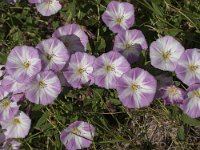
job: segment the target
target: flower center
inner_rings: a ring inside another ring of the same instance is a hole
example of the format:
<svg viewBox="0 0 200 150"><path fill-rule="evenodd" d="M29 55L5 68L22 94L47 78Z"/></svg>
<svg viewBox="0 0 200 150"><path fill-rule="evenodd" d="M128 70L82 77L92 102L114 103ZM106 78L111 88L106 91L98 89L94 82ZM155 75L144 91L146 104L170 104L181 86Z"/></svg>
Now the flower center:
<svg viewBox="0 0 200 150"><path fill-rule="evenodd" d="M20 119L17 117L15 117L12 122L14 125L17 125L21 123Z"/></svg>
<svg viewBox="0 0 200 150"><path fill-rule="evenodd" d="M119 17L116 18L116 23L120 24L123 20L123 16Z"/></svg>
<svg viewBox="0 0 200 150"><path fill-rule="evenodd" d="M84 68L79 68L78 70L78 74L81 75L86 71Z"/></svg>
<svg viewBox="0 0 200 150"><path fill-rule="evenodd" d="M168 60L170 55L170 51L166 51L168 52L164 52L163 51L162 56L164 60Z"/></svg>
<svg viewBox="0 0 200 150"><path fill-rule="evenodd" d="M200 91L193 91L192 95L193 93L193 96L198 97L200 97Z"/></svg>
<svg viewBox="0 0 200 150"><path fill-rule="evenodd" d="M128 43L125 44L125 49L128 50L131 48L131 45Z"/></svg>
<svg viewBox="0 0 200 150"><path fill-rule="evenodd" d="M30 65L30 62L28 61L24 62L23 65L24 69L28 69Z"/></svg>
<svg viewBox="0 0 200 150"><path fill-rule="evenodd" d="M140 87L138 84L134 83L131 85L131 90L132 88L133 92L137 91Z"/></svg>
<svg viewBox="0 0 200 150"><path fill-rule="evenodd" d="M72 131L73 134L78 134L76 135L80 134L81 131L76 127L77 128L73 128Z"/></svg>
<svg viewBox="0 0 200 150"><path fill-rule="evenodd" d="M2 106L3 108L7 108L10 104L10 101L8 99L4 99L2 102Z"/></svg>
<svg viewBox="0 0 200 150"><path fill-rule="evenodd" d="M39 86L40 88L44 88L48 85L42 80L40 80L39 82Z"/></svg>
<svg viewBox="0 0 200 150"><path fill-rule="evenodd" d="M173 86L168 88L168 92L169 94L174 96L178 94L179 92L177 88Z"/></svg>
<svg viewBox="0 0 200 150"><path fill-rule="evenodd" d="M189 66L189 69L191 72L195 72L198 68L198 66L193 64Z"/></svg>
<svg viewBox="0 0 200 150"><path fill-rule="evenodd" d="M106 71L109 72L114 71L114 67L111 65L107 65L106 67Z"/></svg>
<svg viewBox="0 0 200 150"><path fill-rule="evenodd" d="M53 0L48 0L47 4L48 2L48 5L51 5L53 2Z"/></svg>
<svg viewBox="0 0 200 150"><path fill-rule="evenodd" d="M53 54L47 54L46 58L48 58L46 59L50 61L53 57Z"/></svg>

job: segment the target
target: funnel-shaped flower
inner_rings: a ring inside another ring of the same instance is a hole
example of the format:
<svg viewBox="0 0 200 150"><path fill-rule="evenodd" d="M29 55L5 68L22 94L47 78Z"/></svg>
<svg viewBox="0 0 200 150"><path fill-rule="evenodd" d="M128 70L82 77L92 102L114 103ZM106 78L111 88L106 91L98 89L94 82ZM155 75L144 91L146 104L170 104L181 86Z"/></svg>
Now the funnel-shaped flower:
<svg viewBox="0 0 200 150"><path fill-rule="evenodd" d="M36 77L29 85L26 91L25 95L28 100L34 103L39 104L46 105L52 103L57 97L60 94L61 90L61 85L59 80L56 74L55 74L51 71L43 71L45 72L40 72Z"/></svg>
<svg viewBox="0 0 200 150"><path fill-rule="evenodd" d="M148 48L146 40L143 34L140 30L136 30L137 29L133 30L128 30L124 32L118 33L115 38L115 41L113 50L119 51L130 63L132 63L138 60L139 57L142 50Z"/></svg>
<svg viewBox="0 0 200 150"><path fill-rule="evenodd" d="M7 58L7 61L5 66L6 68L7 73L19 82L22 83L26 83L30 81L36 74L40 72L41 68L41 62L37 49L27 46L16 46L10 53Z"/></svg>
<svg viewBox="0 0 200 150"><path fill-rule="evenodd" d="M81 121L77 121L69 125L69 127L65 129L61 132L60 138L62 142L68 150L74 150L86 148L90 147L91 144L94 136L94 127L90 124L86 122Z"/></svg>
<svg viewBox="0 0 200 150"><path fill-rule="evenodd" d="M19 112L16 116L11 119L0 122L0 123L2 127L2 129L5 129L6 131L4 133L7 139L8 138L23 138L27 136L30 129L31 121L29 117L23 112L21 112L23 111Z"/></svg>
<svg viewBox="0 0 200 150"><path fill-rule="evenodd" d="M88 37L84 31L83 31L79 25L75 24L69 24L58 28L53 34L52 36L58 38L64 43L66 47L69 51L71 54L78 51L82 52L86 51L86 47L88 42Z"/></svg>
<svg viewBox="0 0 200 150"><path fill-rule="evenodd" d="M117 88L117 90L119 98L123 105L129 108L139 108L147 106L149 106L153 100L154 96L156 92L157 83L154 77L146 71L142 69L138 68L135 68L130 70L124 74L122 76L118 81Z"/></svg>
<svg viewBox="0 0 200 150"><path fill-rule="evenodd" d="M107 89L112 89L116 88L116 84L118 79L126 72L130 69L130 65L126 59L119 53L114 51L110 51L112 52L105 53L100 56L97 58L96 59L94 65L95 70L94 74L95 78L95 84L101 87L103 87Z"/></svg>
<svg viewBox="0 0 200 150"><path fill-rule="evenodd" d="M65 46L61 41L56 38L49 38L51 39L44 40L35 47L38 49L42 59L42 64L43 70L51 70L55 72L57 72L61 70L65 65L67 62L69 58L69 54L68 51Z"/></svg>
<svg viewBox="0 0 200 150"><path fill-rule="evenodd" d="M89 84L89 85L93 83L94 82L94 78L92 72L93 74L93 65L95 58L95 57L90 55L86 53L81 52L77 52L73 54L72 53L69 63L69 67L68 65L67 71L64 72L64 75L70 85L74 88L81 88L83 84L84 85Z"/></svg>
<svg viewBox="0 0 200 150"><path fill-rule="evenodd" d="M184 48L177 40L170 36L164 36L151 43L150 48L150 52L151 64L156 68L166 71L175 71L176 67L177 64L179 59L184 51Z"/></svg>
<svg viewBox="0 0 200 150"><path fill-rule="evenodd" d="M190 86L190 85L198 83L200 83L200 53L200 49L195 49L196 48L192 49L187 49L183 54L179 60L175 71L177 76L181 81Z"/></svg>
<svg viewBox="0 0 200 150"><path fill-rule="evenodd" d="M134 8L132 4L125 2L123 2L111 1L108 5L105 12L102 15L102 19L104 23L108 26L110 30L116 33L118 33L122 31L124 31L128 29L134 24L135 20L134 12Z"/></svg>

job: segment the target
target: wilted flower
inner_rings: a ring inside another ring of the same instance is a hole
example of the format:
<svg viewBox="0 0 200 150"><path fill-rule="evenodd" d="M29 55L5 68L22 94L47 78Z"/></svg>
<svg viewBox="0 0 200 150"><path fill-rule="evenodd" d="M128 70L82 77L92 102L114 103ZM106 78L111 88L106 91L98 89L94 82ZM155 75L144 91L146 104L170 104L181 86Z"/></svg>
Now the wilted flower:
<svg viewBox="0 0 200 150"><path fill-rule="evenodd" d="M157 99L161 98L163 94L162 93L160 90L161 88L172 85L173 83L173 77L168 73L163 73L155 77L157 81L157 88L158 90L156 92L155 99Z"/></svg>
<svg viewBox="0 0 200 150"><path fill-rule="evenodd" d="M69 51L71 53L73 53L78 51L82 52L86 51L86 47L88 42L88 37L85 32L81 29L79 25L75 24L69 24L58 28L53 34L52 36L58 38L64 43L66 47Z"/></svg>
<svg viewBox="0 0 200 150"><path fill-rule="evenodd" d="M180 106L181 108L184 112L185 113L189 116L193 118L197 118L200 117L200 84L195 84L191 86L190 86L187 91L187 97L184 101L184 103Z"/></svg>
<svg viewBox="0 0 200 150"><path fill-rule="evenodd" d="M115 41L113 50L115 50L121 52L124 57L131 63L132 63L138 60L140 54L143 49L147 49L148 48L146 40L143 34L140 30L136 30L136 29L134 30L128 30L124 32L118 33L115 38Z"/></svg>
<svg viewBox="0 0 200 150"><path fill-rule="evenodd" d="M77 121L69 125L69 127L65 129L61 132L60 138L62 142L68 150L73 150L86 148L90 147L91 144L94 136L94 131L95 131L94 127L90 124L86 122L81 121Z"/></svg>
<svg viewBox="0 0 200 150"><path fill-rule="evenodd" d="M150 52L151 64L156 68L166 71L175 71L177 63L180 57L184 51L184 47L176 40L173 37L169 36L164 36L151 43L150 48Z"/></svg>
<svg viewBox="0 0 200 150"><path fill-rule="evenodd" d="M49 38L51 39L44 40L35 47L39 50L39 51L42 61L42 65L43 69L41 70L51 70L55 72L59 71L64 67L67 62L69 58L69 54L68 51L65 46L61 41L56 38Z"/></svg>
<svg viewBox="0 0 200 150"><path fill-rule="evenodd" d="M71 87L71 86L68 82L64 75L64 72L66 72L68 68L69 63L67 63L63 68L61 71L57 72L57 75L60 81L61 85L62 86L67 87Z"/></svg>
<svg viewBox="0 0 200 150"><path fill-rule="evenodd" d="M130 69L130 65L126 59L119 53L114 51L112 51L103 54L97 58L96 59L94 65L95 70L94 72L95 80L95 84L101 87L103 87L107 89L112 89L116 88L116 83L119 78L126 72Z"/></svg>
<svg viewBox="0 0 200 150"><path fill-rule="evenodd" d="M160 90L162 94L161 94L164 101L165 105L170 104L178 104L178 105L183 103L185 96L185 91L184 93L183 89L179 88L174 85L169 85L171 86L167 86L160 89Z"/></svg>
<svg viewBox="0 0 200 150"><path fill-rule="evenodd" d="M156 92L156 88L157 84L155 78L150 74L146 71L142 69L138 68L135 68L130 70L124 74L122 76L118 81L117 88L117 90L119 98L123 105L129 108L139 108L147 106L149 106L153 99Z"/></svg>
<svg viewBox="0 0 200 150"><path fill-rule="evenodd" d="M80 88L83 86L81 85L89 84L89 85L93 83L94 82L94 78L92 74L93 72L93 65L95 58L95 57L90 55L86 53L81 52L77 52L71 55L71 56L67 70L67 71L64 72L64 75L70 85L74 88Z"/></svg>
<svg viewBox="0 0 200 150"><path fill-rule="evenodd" d="M50 16L56 14L62 7L60 3L59 4L59 0L45 0L40 3L36 3L36 7L38 11L39 12L44 16Z"/></svg>
<svg viewBox="0 0 200 150"><path fill-rule="evenodd" d="M10 138L23 138L28 135L29 129L30 129L31 121L29 117L23 112L21 112L23 111L19 112L16 116L11 119L3 121L0 122L0 123L2 127L2 129L5 129L6 131L4 133L7 139Z"/></svg>
<svg viewBox="0 0 200 150"><path fill-rule="evenodd" d="M27 83L28 82L41 70L41 62L37 49L27 46L16 46L10 53L7 59L6 65L5 65L7 73L10 75L19 82Z"/></svg>
<svg viewBox="0 0 200 150"><path fill-rule="evenodd" d="M43 71L45 72L40 72L36 77L29 85L25 93L26 98L30 101L34 103L39 104L46 105L52 103L57 97L60 94L61 90L61 85L59 80L57 76L51 71Z"/></svg>
<svg viewBox="0 0 200 150"><path fill-rule="evenodd" d="M178 78L183 82L188 85L191 85L196 83L200 83L200 52L199 54L200 49L193 48L195 49L187 49L183 54L179 60L175 71Z"/></svg>
<svg viewBox="0 0 200 150"><path fill-rule="evenodd" d="M111 1L108 5L105 12L103 13L102 18L103 22L108 26L110 30L116 33L118 33L122 31L124 31L128 29L134 24L135 20L134 12L134 8L132 4L125 2L123 2Z"/></svg>
<svg viewBox="0 0 200 150"><path fill-rule="evenodd" d="M10 119L14 117L17 113L19 109L19 107L16 102L13 102L7 97L1 100L0 101L0 121L2 121Z"/></svg>

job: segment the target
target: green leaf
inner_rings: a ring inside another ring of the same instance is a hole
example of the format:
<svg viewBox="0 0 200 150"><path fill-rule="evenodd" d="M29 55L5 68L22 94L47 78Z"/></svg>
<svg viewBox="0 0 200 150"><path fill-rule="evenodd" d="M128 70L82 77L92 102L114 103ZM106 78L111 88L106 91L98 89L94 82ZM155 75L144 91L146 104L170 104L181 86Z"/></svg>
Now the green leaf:
<svg viewBox="0 0 200 150"><path fill-rule="evenodd" d="M193 126L200 126L200 121L196 119L191 118L188 116L184 114L183 114L181 118L182 121L186 124Z"/></svg>
<svg viewBox="0 0 200 150"><path fill-rule="evenodd" d="M97 48L96 48L98 52L105 49L106 45L106 44L105 40L101 37L99 37L97 43Z"/></svg>
<svg viewBox="0 0 200 150"><path fill-rule="evenodd" d="M183 141L185 138L185 134L184 127L182 126L178 128L177 132L177 136L179 140Z"/></svg>
<svg viewBox="0 0 200 150"><path fill-rule="evenodd" d="M36 127L37 128L41 128L41 126L47 122L47 117L48 119L49 115L47 112L43 114L36 124L35 128Z"/></svg>

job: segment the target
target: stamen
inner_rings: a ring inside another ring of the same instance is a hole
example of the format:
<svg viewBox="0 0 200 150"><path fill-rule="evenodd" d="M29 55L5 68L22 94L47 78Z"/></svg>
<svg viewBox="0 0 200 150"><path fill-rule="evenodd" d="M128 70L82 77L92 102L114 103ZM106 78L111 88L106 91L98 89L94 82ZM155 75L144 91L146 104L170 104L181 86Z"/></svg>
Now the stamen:
<svg viewBox="0 0 200 150"><path fill-rule="evenodd" d="M23 65L24 69L28 69L30 65L30 62L28 61L24 62Z"/></svg>
<svg viewBox="0 0 200 150"><path fill-rule="evenodd" d="M122 22L124 17L122 16L117 18L116 19L116 23L120 24Z"/></svg>
<svg viewBox="0 0 200 150"><path fill-rule="evenodd" d="M78 70L78 74L82 75L86 70L83 68L79 68Z"/></svg>
<svg viewBox="0 0 200 150"><path fill-rule="evenodd" d="M72 129L72 133L77 134L77 135L80 134L80 131L77 127Z"/></svg>
<svg viewBox="0 0 200 150"><path fill-rule="evenodd" d="M46 59L50 61L53 57L53 54L49 55L51 54L47 54L46 58L48 58Z"/></svg>
<svg viewBox="0 0 200 150"><path fill-rule="evenodd" d="M134 83L131 85L131 88L134 92L138 90L140 87L138 84Z"/></svg>
<svg viewBox="0 0 200 150"><path fill-rule="evenodd" d="M163 51L162 56L164 60L168 60L170 55L171 55L170 52L171 51L166 51L168 52L164 52Z"/></svg>
<svg viewBox="0 0 200 150"><path fill-rule="evenodd" d="M106 71L109 72L114 71L114 67L111 65L107 65L106 67Z"/></svg>
<svg viewBox="0 0 200 150"><path fill-rule="evenodd" d="M48 5L51 5L53 2L53 0L48 0Z"/></svg>
<svg viewBox="0 0 200 150"><path fill-rule="evenodd" d="M39 86L40 88L44 88L48 85L42 80L40 81L39 82Z"/></svg>
<svg viewBox="0 0 200 150"><path fill-rule="evenodd" d="M131 48L131 45L128 43L125 44L125 49L128 50Z"/></svg>
<svg viewBox="0 0 200 150"><path fill-rule="evenodd" d="M198 66L193 64L189 66L189 69L191 72L195 72L198 68Z"/></svg>
<svg viewBox="0 0 200 150"><path fill-rule="evenodd" d="M193 93L193 96L198 97L200 97L200 91L193 91L192 95Z"/></svg>
<svg viewBox="0 0 200 150"><path fill-rule="evenodd" d="M179 94L179 93L178 89L174 86L172 86L167 89L169 94L174 96L178 94Z"/></svg>
<svg viewBox="0 0 200 150"><path fill-rule="evenodd" d="M2 106L4 109L8 107L10 105L10 101L8 99L4 99L2 102Z"/></svg>
<svg viewBox="0 0 200 150"><path fill-rule="evenodd" d="M22 122L18 119L20 118L15 117L12 122L14 125L17 125L21 123Z"/></svg>

